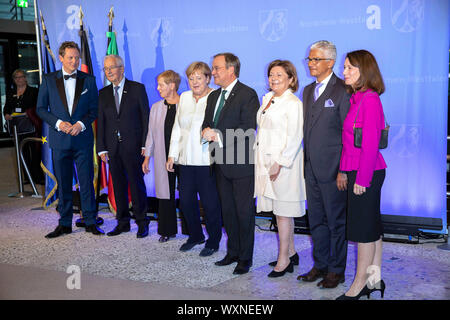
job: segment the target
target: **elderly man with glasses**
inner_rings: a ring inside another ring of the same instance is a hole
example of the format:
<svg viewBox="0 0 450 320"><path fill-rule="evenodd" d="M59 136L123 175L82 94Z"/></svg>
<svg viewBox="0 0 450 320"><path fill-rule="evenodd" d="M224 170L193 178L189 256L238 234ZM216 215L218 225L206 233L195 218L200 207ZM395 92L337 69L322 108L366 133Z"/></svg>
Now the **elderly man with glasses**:
<svg viewBox="0 0 450 320"><path fill-rule="evenodd" d="M131 197L136 224L138 225L137 238L145 238L149 232L149 220L146 215L147 209L147 193L142 170L148 126L149 112L149 103L145 88L143 84L126 79L124 75L124 66L122 58L116 55L107 55L104 60L104 70L106 78L112 83L99 91L99 101L97 143L97 151L103 162L108 163L113 183L114 194L117 207L117 226L106 235L115 236L130 231L130 216L128 202L128 188L130 189Z"/></svg>
<svg viewBox="0 0 450 320"><path fill-rule="evenodd" d="M344 82L333 73L333 69L336 58L336 48L330 41L318 41L311 46L309 55L306 59L311 76L315 78L314 82L304 88L303 94L304 128L305 175L309 224L312 237L314 266L308 273L299 276L298 280L311 282L324 278L317 285L323 288L334 288L340 283L344 282L344 276L347 254L347 242L345 238L346 214L346 193L341 187L346 176L338 172L342 147L341 139L343 123L350 106L349 96L346 92Z"/></svg>

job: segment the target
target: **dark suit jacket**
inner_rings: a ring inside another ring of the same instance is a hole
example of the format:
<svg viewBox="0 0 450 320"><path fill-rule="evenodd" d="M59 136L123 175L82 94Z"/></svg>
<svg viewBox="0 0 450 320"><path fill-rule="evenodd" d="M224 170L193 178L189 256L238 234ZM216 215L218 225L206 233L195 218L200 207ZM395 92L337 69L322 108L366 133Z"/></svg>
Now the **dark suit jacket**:
<svg viewBox="0 0 450 320"><path fill-rule="evenodd" d="M217 148L216 151L223 151L223 153L219 160L220 152L216 152L212 155L223 172L226 177L231 179L244 177L254 175L254 165L253 148L254 136L256 128L256 114L259 107L258 97L255 90L245 85L238 81L233 88L228 97L221 112L216 129L222 133L223 148L219 148L217 143L212 143L211 147ZM217 89L210 94L208 98L202 130L208 127L214 128L213 121L215 107L220 95L221 89ZM238 129L242 129L241 133L243 133L250 129L245 136L241 134L240 138L227 139L227 129L232 129L231 133ZM227 158L233 161L226 161ZM245 150L243 155L241 150Z"/></svg>
<svg viewBox="0 0 450 320"><path fill-rule="evenodd" d="M137 155L141 153L141 148L145 148L145 144L148 130L149 112L149 106L148 99L145 88L143 84L125 79L124 86L118 115L115 104L112 84L103 88L99 92L99 110L97 126L97 152L108 151L109 155L114 155L117 151L118 143L117 132L120 132L122 139L121 147L125 148L126 151Z"/></svg>
<svg viewBox="0 0 450 320"><path fill-rule="evenodd" d="M323 183L332 181L336 179L342 150L342 133L343 123L348 112L350 105L349 100L350 96L345 90L345 83L333 73L324 91L317 101L314 102L314 96L315 82L305 87L303 92L304 128L304 144L305 160L310 162L314 174L318 181ZM332 99L326 105L334 104L334 107L325 107L326 103L328 99Z"/></svg>
<svg viewBox="0 0 450 320"><path fill-rule="evenodd" d="M65 92L63 75L61 70L47 74L43 76L42 83L39 90L37 106L37 113L39 117L49 125L49 142L50 148L62 150L77 149L88 149L93 147L93 131L91 126L93 121L97 118L98 108L98 92L94 77L83 72L77 71L76 85L72 115L69 114ZM80 120L83 124L87 128L76 136L72 136L59 131L54 128L58 119L74 124Z"/></svg>

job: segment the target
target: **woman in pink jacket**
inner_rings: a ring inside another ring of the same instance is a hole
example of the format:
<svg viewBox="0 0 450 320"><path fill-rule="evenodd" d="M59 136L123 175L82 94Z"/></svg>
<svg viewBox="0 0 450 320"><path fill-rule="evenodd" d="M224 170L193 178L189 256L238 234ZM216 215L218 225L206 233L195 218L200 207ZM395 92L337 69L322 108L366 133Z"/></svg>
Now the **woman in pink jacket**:
<svg viewBox="0 0 450 320"><path fill-rule="evenodd" d="M342 136L343 146L340 164L340 171L348 178L338 182L338 189L343 190L348 189L347 236L347 240L358 243L357 270L355 278L349 290L337 299L358 299L362 296L370 297L371 292L378 290L384 295L385 285L381 277L382 241L382 226L380 208L381 189L384 181L386 164L379 150L379 143L382 130L385 126L383 108L379 97L385 90L384 82L377 63L373 55L364 49L347 53L344 65L344 72L345 84L349 86L350 93L352 93L350 109L344 122ZM360 148L354 147L354 127L362 127L362 142Z"/></svg>

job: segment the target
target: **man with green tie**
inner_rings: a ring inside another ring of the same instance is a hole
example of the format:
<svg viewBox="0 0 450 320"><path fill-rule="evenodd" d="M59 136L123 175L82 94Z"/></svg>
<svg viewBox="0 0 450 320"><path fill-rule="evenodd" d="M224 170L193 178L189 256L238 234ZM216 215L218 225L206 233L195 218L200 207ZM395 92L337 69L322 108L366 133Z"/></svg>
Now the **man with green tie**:
<svg viewBox="0 0 450 320"><path fill-rule="evenodd" d="M228 236L227 249L227 255L221 260L216 262L216 266L223 266L238 262L233 274L243 274L248 272L252 264L254 241L255 211L254 192L253 138L256 127L256 114L259 107L258 97L255 90L243 84L238 80L240 69L240 62L238 57L231 53L221 53L214 56L212 67L212 73L215 84L221 87L209 95L202 130L202 138L210 143L211 155L213 159L212 167L215 171L217 179L217 186L221 202L224 226Z"/></svg>

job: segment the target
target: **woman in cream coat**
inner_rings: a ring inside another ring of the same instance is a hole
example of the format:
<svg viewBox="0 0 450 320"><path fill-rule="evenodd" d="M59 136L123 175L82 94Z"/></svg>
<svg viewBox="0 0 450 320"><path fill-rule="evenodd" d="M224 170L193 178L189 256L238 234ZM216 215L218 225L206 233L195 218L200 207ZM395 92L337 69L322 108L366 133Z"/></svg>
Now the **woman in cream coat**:
<svg viewBox="0 0 450 320"><path fill-rule="evenodd" d="M302 146L303 134L303 109L302 102L292 93L298 90L298 80L295 67L291 62L284 60L275 60L268 66L268 77L271 91L264 96L262 104L257 114L258 129L255 144L255 196L257 196L257 211L273 211L276 217L279 234L279 248L278 259L270 264L275 267L268 277L281 277L287 272L293 272L293 266L298 264L299 258L294 245L294 217L299 217L305 215L305 203L306 197L303 170L303 150Z"/></svg>

